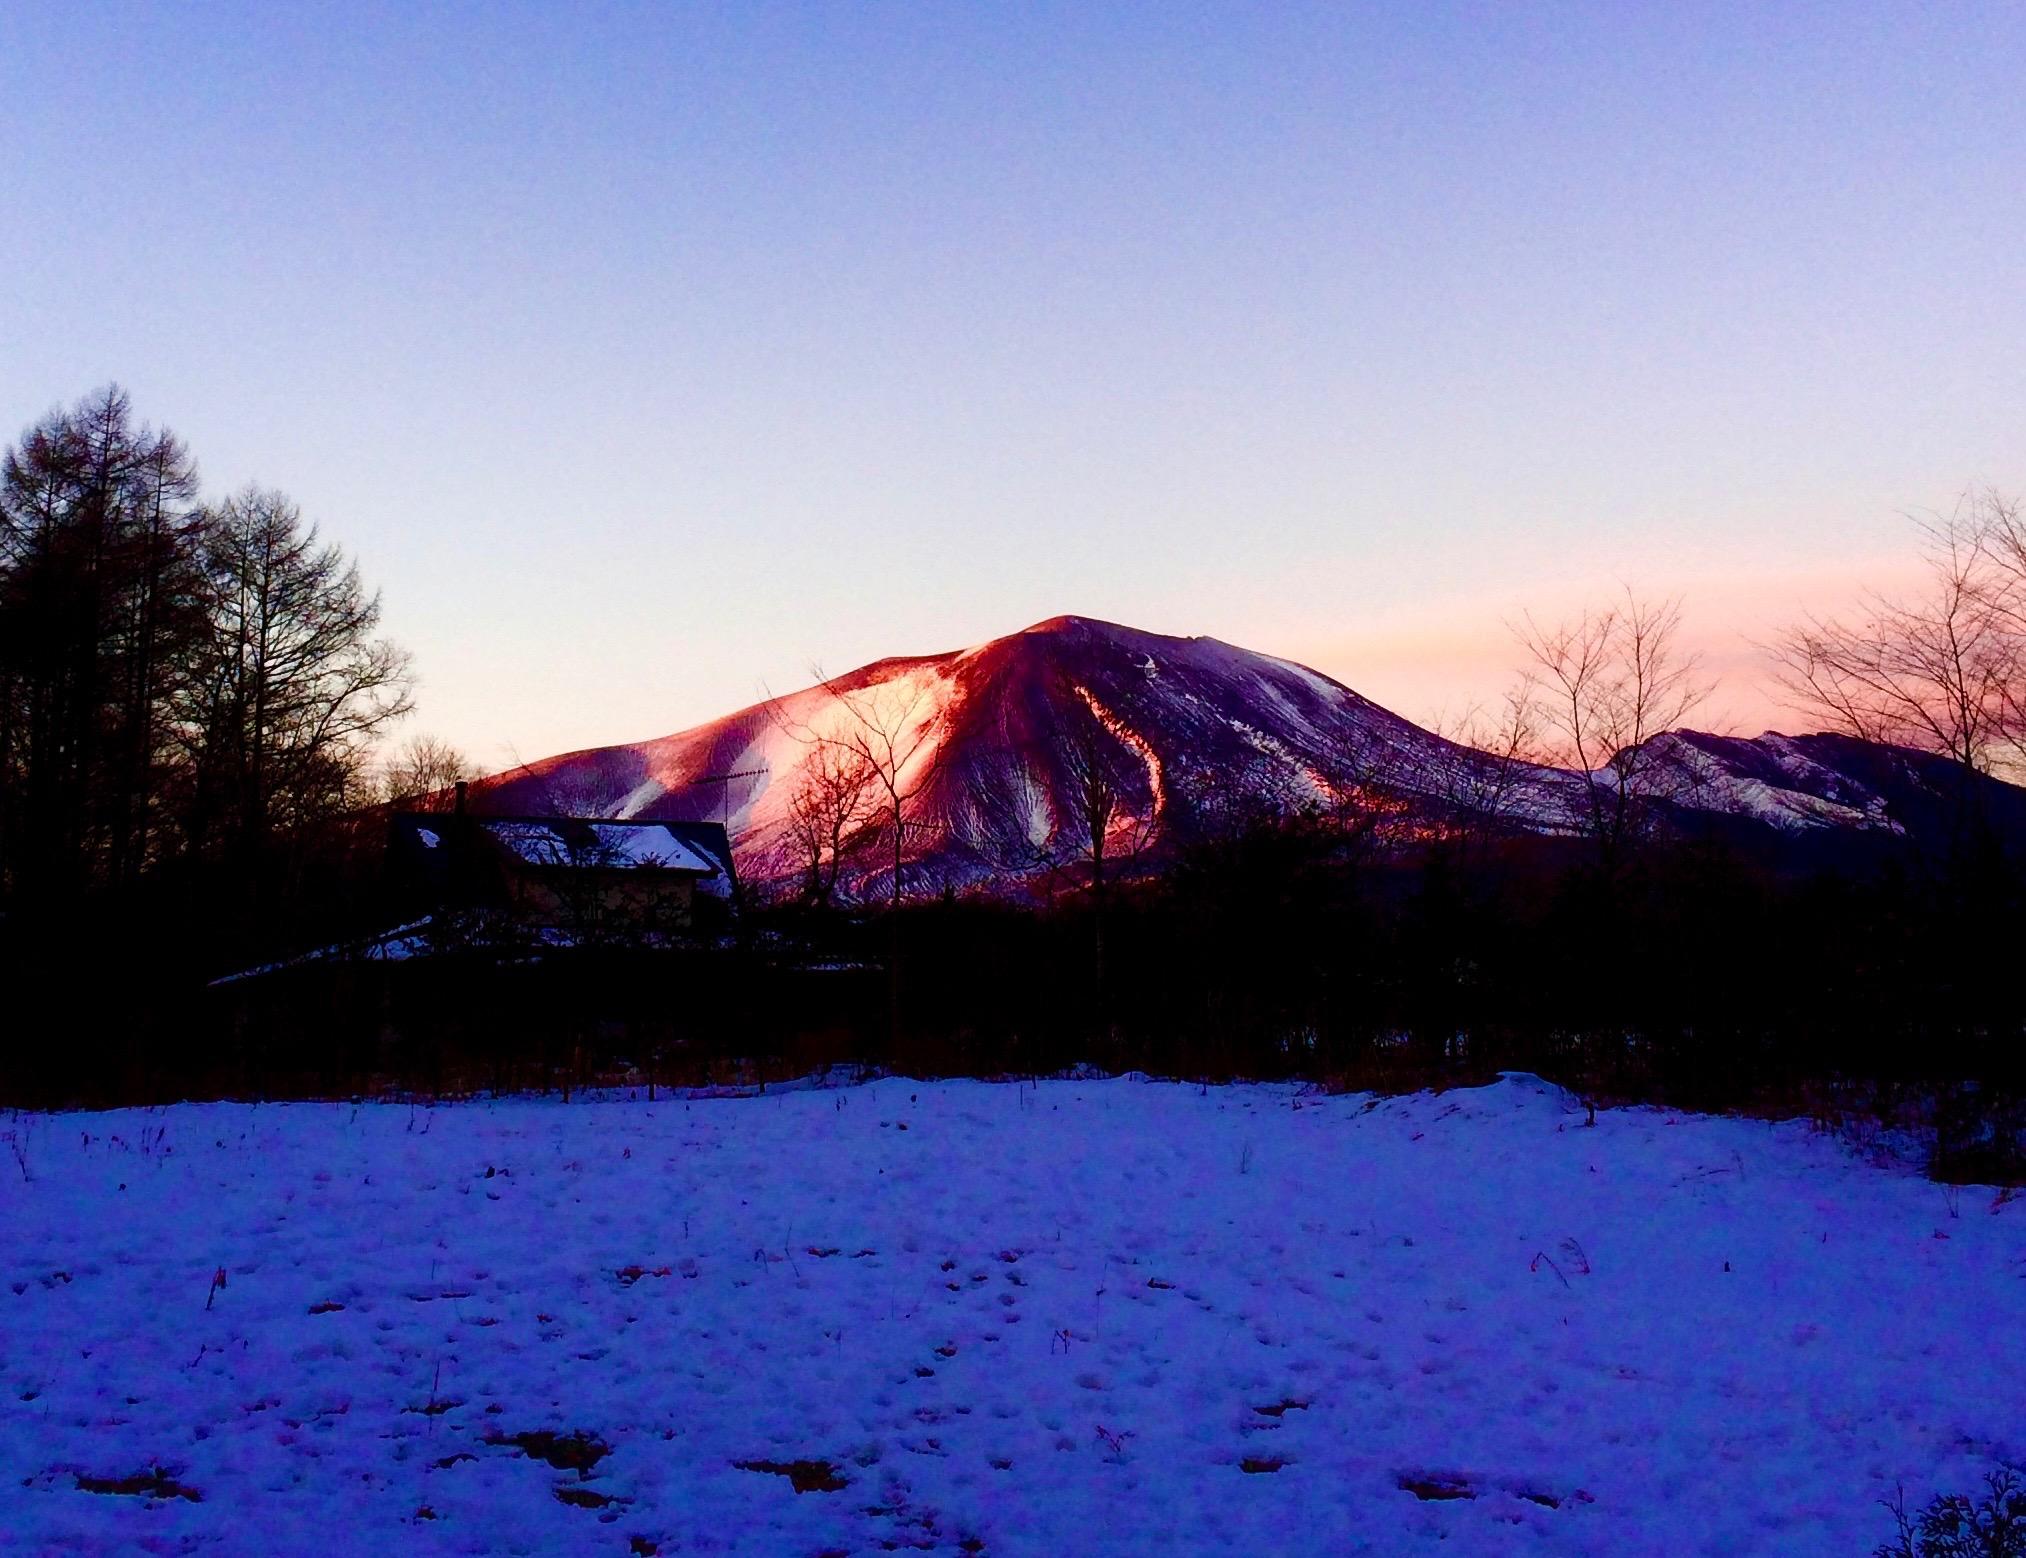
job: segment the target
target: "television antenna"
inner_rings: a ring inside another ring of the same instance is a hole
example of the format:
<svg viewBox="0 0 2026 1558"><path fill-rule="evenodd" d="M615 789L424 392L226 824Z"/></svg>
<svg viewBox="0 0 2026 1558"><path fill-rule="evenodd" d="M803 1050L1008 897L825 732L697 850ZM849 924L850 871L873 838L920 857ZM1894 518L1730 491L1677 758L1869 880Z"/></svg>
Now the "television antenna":
<svg viewBox="0 0 2026 1558"><path fill-rule="evenodd" d="M734 780L767 776L768 768L762 767L700 775L670 788L683 790L713 783L719 784L721 800L721 822L729 835L729 783Z"/></svg>

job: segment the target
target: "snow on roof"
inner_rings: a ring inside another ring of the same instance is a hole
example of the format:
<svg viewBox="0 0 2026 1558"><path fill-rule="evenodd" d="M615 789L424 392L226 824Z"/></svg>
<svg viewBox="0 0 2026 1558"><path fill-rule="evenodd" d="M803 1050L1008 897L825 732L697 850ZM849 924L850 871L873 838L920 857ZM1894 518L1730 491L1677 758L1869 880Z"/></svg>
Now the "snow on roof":
<svg viewBox="0 0 2026 1558"><path fill-rule="evenodd" d="M681 839L668 823L656 821L620 821L560 819L479 819L478 824L485 832L517 858L530 865L631 869L648 868L682 871L708 877L720 873L721 865L708 852Z"/></svg>
<svg viewBox="0 0 2026 1558"><path fill-rule="evenodd" d="M709 874L717 868L714 863L676 837L665 825L656 823L611 822L593 824L592 829L602 849L618 857L623 864L688 870Z"/></svg>
<svg viewBox="0 0 2026 1558"><path fill-rule="evenodd" d="M221 976L208 982L211 988L223 987L286 969L335 960L404 961L427 952L433 916L424 917L354 940L339 942Z"/></svg>
<svg viewBox="0 0 2026 1558"><path fill-rule="evenodd" d="M570 846L558 829L544 823L481 820L479 825L486 833L518 858L529 864L544 865L568 864L570 857Z"/></svg>

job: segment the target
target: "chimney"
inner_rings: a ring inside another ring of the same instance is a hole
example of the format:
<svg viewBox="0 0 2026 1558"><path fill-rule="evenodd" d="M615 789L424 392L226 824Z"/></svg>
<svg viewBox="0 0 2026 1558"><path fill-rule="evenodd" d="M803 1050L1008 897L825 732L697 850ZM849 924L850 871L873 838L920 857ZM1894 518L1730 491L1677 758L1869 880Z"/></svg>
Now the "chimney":
<svg viewBox="0 0 2026 1558"><path fill-rule="evenodd" d="M462 779L455 782L455 792L454 811L460 817L466 814L467 806L468 783Z"/></svg>

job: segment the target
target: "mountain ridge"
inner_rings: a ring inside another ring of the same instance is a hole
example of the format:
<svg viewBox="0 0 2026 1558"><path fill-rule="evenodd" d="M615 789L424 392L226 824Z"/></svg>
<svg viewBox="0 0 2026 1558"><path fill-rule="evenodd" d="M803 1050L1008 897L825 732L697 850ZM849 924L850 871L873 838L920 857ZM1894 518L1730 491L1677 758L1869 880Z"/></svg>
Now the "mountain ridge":
<svg viewBox="0 0 2026 1558"><path fill-rule="evenodd" d="M1400 717L1322 671L1208 636L1182 637L1067 613L957 651L891 656L660 738L562 753L474 783L471 804L478 810L724 822L748 879L784 881L830 868L840 894L871 891L891 864L891 817L899 794L906 873L914 885L968 886L1055 870L1091 856L1088 802L1097 770L1114 803L1101 828L1111 855L1159 855L1213 831L1241 807L1327 810L1374 803L1380 794L1398 826L1429 828L1487 812L1485 796L1498 792L1498 826L1545 835L1571 833L1594 776L1483 754ZM1674 826L1739 836L1892 835L1932 821L1919 797L1946 782L1947 760L1830 735L1736 737L1682 728L1650 738L1650 769L1667 782L1658 804ZM2006 796L2008 815L2026 835L2026 792L1991 780ZM865 847L885 827L885 847Z"/></svg>

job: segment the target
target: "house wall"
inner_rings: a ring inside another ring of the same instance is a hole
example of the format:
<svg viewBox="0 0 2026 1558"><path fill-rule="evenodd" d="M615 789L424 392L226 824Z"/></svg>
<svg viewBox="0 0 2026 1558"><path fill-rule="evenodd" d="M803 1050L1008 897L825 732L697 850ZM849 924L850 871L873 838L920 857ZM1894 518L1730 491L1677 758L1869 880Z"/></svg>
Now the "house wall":
<svg viewBox="0 0 2026 1558"><path fill-rule="evenodd" d="M536 923L591 933L687 928L692 920L696 879L688 875L669 871L600 870L577 867L554 870L530 869L516 872L509 885L515 912Z"/></svg>

